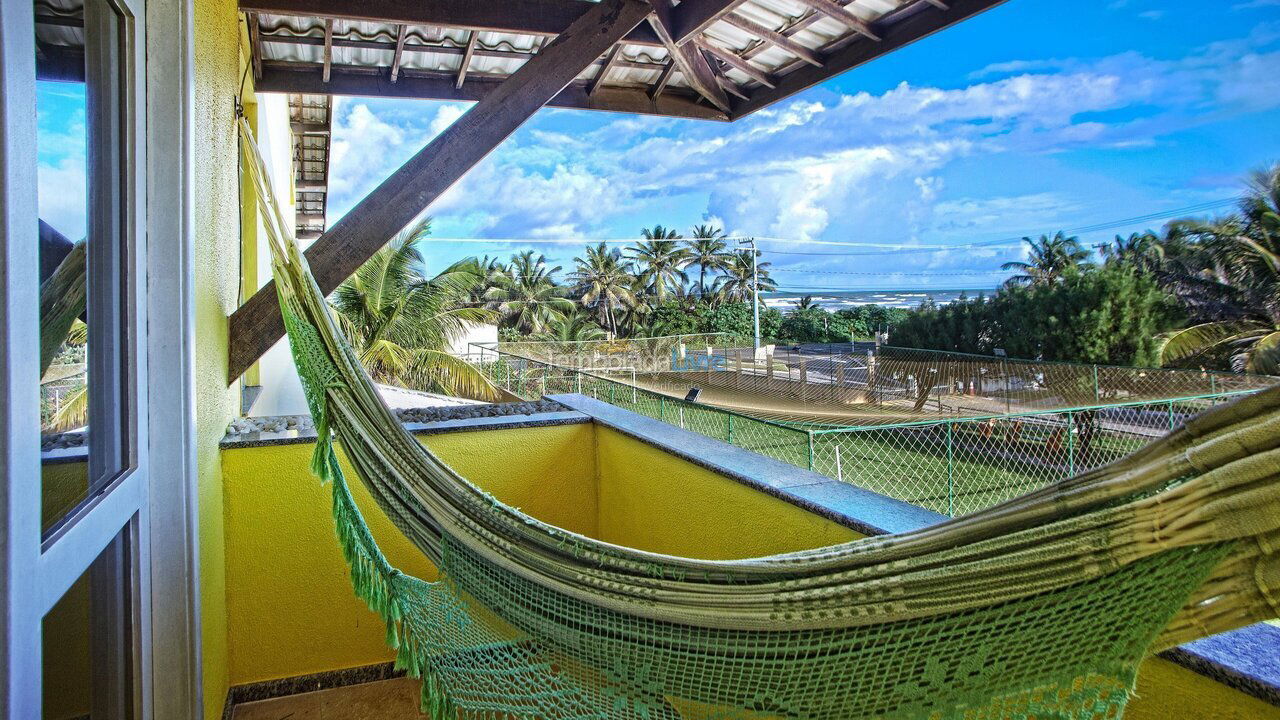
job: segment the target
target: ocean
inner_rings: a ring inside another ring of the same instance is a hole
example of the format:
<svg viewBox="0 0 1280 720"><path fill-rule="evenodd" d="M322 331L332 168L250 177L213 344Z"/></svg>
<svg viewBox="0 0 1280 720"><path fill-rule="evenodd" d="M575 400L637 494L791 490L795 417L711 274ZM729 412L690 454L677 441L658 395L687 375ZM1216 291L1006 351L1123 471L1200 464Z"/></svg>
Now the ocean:
<svg viewBox="0 0 1280 720"><path fill-rule="evenodd" d="M831 312L847 308L870 304L888 307L913 309L930 297L937 305L945 305L958 299L962 294L972 297L984 294L988 296L995 294L995 288L978 288L980 289L911 290L821 291L808 293L788 292L764 293L764 301L767 306L787 310L806 294L812 296L814 302Z"/></svg>

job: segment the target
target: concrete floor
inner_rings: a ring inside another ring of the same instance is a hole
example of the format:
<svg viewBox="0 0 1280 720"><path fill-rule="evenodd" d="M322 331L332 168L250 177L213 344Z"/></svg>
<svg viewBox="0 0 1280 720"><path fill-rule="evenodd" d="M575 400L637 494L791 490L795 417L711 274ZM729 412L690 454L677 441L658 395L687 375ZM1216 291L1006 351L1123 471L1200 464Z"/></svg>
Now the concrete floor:
<svg viewBox="0 0 1280 720"><path fill-rule="evenodd" d="M306 693L237 705L233 710L232 720L421 720L427 717L419 711L420 682L409 677L388 680Z"/></svg>

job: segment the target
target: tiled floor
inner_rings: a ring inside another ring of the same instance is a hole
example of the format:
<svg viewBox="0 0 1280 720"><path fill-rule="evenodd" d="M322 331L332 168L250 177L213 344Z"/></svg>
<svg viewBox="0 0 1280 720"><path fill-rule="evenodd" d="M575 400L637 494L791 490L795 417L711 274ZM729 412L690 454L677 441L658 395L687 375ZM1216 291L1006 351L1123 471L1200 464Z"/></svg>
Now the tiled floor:
<svg viewBox="0 0 1280 720"><path fill-rule="evenodd" d="M233 711L232 720L421 720L427 717L418 711L420 687L419 681L409 678L393 679L301 694L237 705Z"/></svg>

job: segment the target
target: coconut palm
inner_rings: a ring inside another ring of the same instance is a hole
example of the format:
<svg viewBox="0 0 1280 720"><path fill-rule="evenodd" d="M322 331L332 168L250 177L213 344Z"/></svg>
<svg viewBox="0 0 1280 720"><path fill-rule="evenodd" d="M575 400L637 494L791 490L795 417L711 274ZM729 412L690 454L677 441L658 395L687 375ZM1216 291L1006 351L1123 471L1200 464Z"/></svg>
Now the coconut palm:
<svg viewBox="0 0 1280 720"><path fill-rule="evenodd" d="M799 301L795 305L794 309L797 311L802 311L814 309L820 309L820 304L816 303L811 295L806 295L801 297Z"/></svg>
<svg viewBox="0 0 1280 720"><path fill-rule="evenodd" d="M629 256L640 270L638 277L642 292L651 292L658 303L666 301L670 287L682 287L687 281L687 274L681 270L688 253L673 239L653 239L637 243L628 249Z"/></svg>
<svg viewBox="0 0 1280 720"><path fill-rule="evenodd" d="M1029 256L1027 261L1014 261L1002 264L1001 270L1016 270L1020 272L1006 280L1007 285L1052 285L1058 282L1069 268L1086 266L1089 253L1081 245L1077 237L1066 235L1060 231L1051 236L1043 235L1036 239L1025 237L1021 240L1028 246Z"/></svg>
<svg viewBox="0 0 1280 720"><path fill-rule="evenodd" d="M509 264L491 275L492 285L484 292L484 299L490 308L499 312L504 325L528 334L541 333L575 309L574 303L566 297L566 290L555 282L554 274L562 270L560 266L548 267L545 256L530 250L513 255Z"/></svg>
<svg viewBox="0 0 1280 720"><path fill-rule="evenodd" d="M620 312L637 304L637 299L633 288L634 278L629 264L618 249L609 250L603 241L598 246L586 248L586 258L575 258L576 268L569 278L575 283L576 292L585 304L595 309L610 333L616 335L619 327L618 318Z"/></svg>
<svg viewBox="0 0 1280 720"><path fill-rule="evenodd" d="M691 240L686 241L687 249L686 255L688 265L697 265L699 269L698 293L704 297L709 296L706 280L708 270L715 272L726 269L730 256L722 229L704 225L697 225Z"/></svg>
<svg viewBox="0 0 1280 720"><path fill-rule="evenodd" d="M1158 270L1165 258L1164 247L1158 235L1149 230L1143 233L1132 233L1127 237L1116 235L1113 242L1102 245L1100 249L1105 262L1112 264L1128 265L1145 272L1152 272Z"/></svg>
<svg viewBox="0 0 1280 720"><path fill-rule="evenodd" d="M752 250L740 250L729 254L724 270L725 274L718 278L713 289L713 294L725 302L750 302L752 298L753 284ZM776 290L776 283L772 280L768 269L772 264L768 262L760 262L757 256L757 266L759 289L761 293Z"/></svg>
<svg viewBox="0 0 1280 720"><path fill-rule="evenodd" d="M487 400L499 399L495 389L478 369L446 351L453 339L462 335L469 324L491 322L492 312L469 304L469 294L483 279L462 264L455 264L430 280L418 272L424 261L415 244L430 232L429 218L403 231L340 285L331 298L339 323L372 378L381 382Z"/></svg>
<svg viewBox="0 0 1280 720"><path fill-rule="evenodd" d="M661 225L656 225L652 228L641 228L641 235L647 240L671 240L680 239L683 237L674 229L665 227Z"/></svg>
<svg viewBox="0 0 1280 720"><path fill-rule="evenodd" d="M603 339L606 335L593 318L579 309L575 309L572 313L562 316L552 323L548 330L539 336L541 340L567 342L577 342Z"/></svg>
<svg viewBox="0 0 1280 720"><path fill-rule="evenodd" d="M1165 336L1160 350L1162 362L1173 363L1200 356L1228 355L1234 369L1280 375L1280 163L1251 176L1248 191L1237 214L1208 223L1182 223L1175 226L1175 231L1192 237L1196 251L1181 259L1165 276L1166 287L1172 290L1189 310L1196 324Z"/></svg>

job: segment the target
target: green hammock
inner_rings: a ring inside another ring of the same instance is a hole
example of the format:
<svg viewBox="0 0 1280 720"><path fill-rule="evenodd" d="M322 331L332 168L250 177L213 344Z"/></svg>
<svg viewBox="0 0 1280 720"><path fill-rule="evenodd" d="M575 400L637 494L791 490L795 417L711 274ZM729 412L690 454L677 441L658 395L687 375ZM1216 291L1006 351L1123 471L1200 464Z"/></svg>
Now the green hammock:
<svg viewBox="0 0 1280 720"><path fill-rule="evenodd" d="M1280 390L1267 391L1206 414L1123 461L985 511L920 530L783 555L733 561L711 561L661 555L609 544L557 528L505 505L454 472L415 440L387 409L337 328L269 189L251 134L241 120L247 170L261 195L281 309L318 433L312 469L332 487L334 518L357 595L382 617L399 665L423 680L423 707L436 718L704 720L736 718L1115 718L1123 711L1141 661L1152 651L1277 615L1280 580ZM333 436L386 516L442 571L435 584L404 575L385 560L354 502L334 454Z"/></svg>

